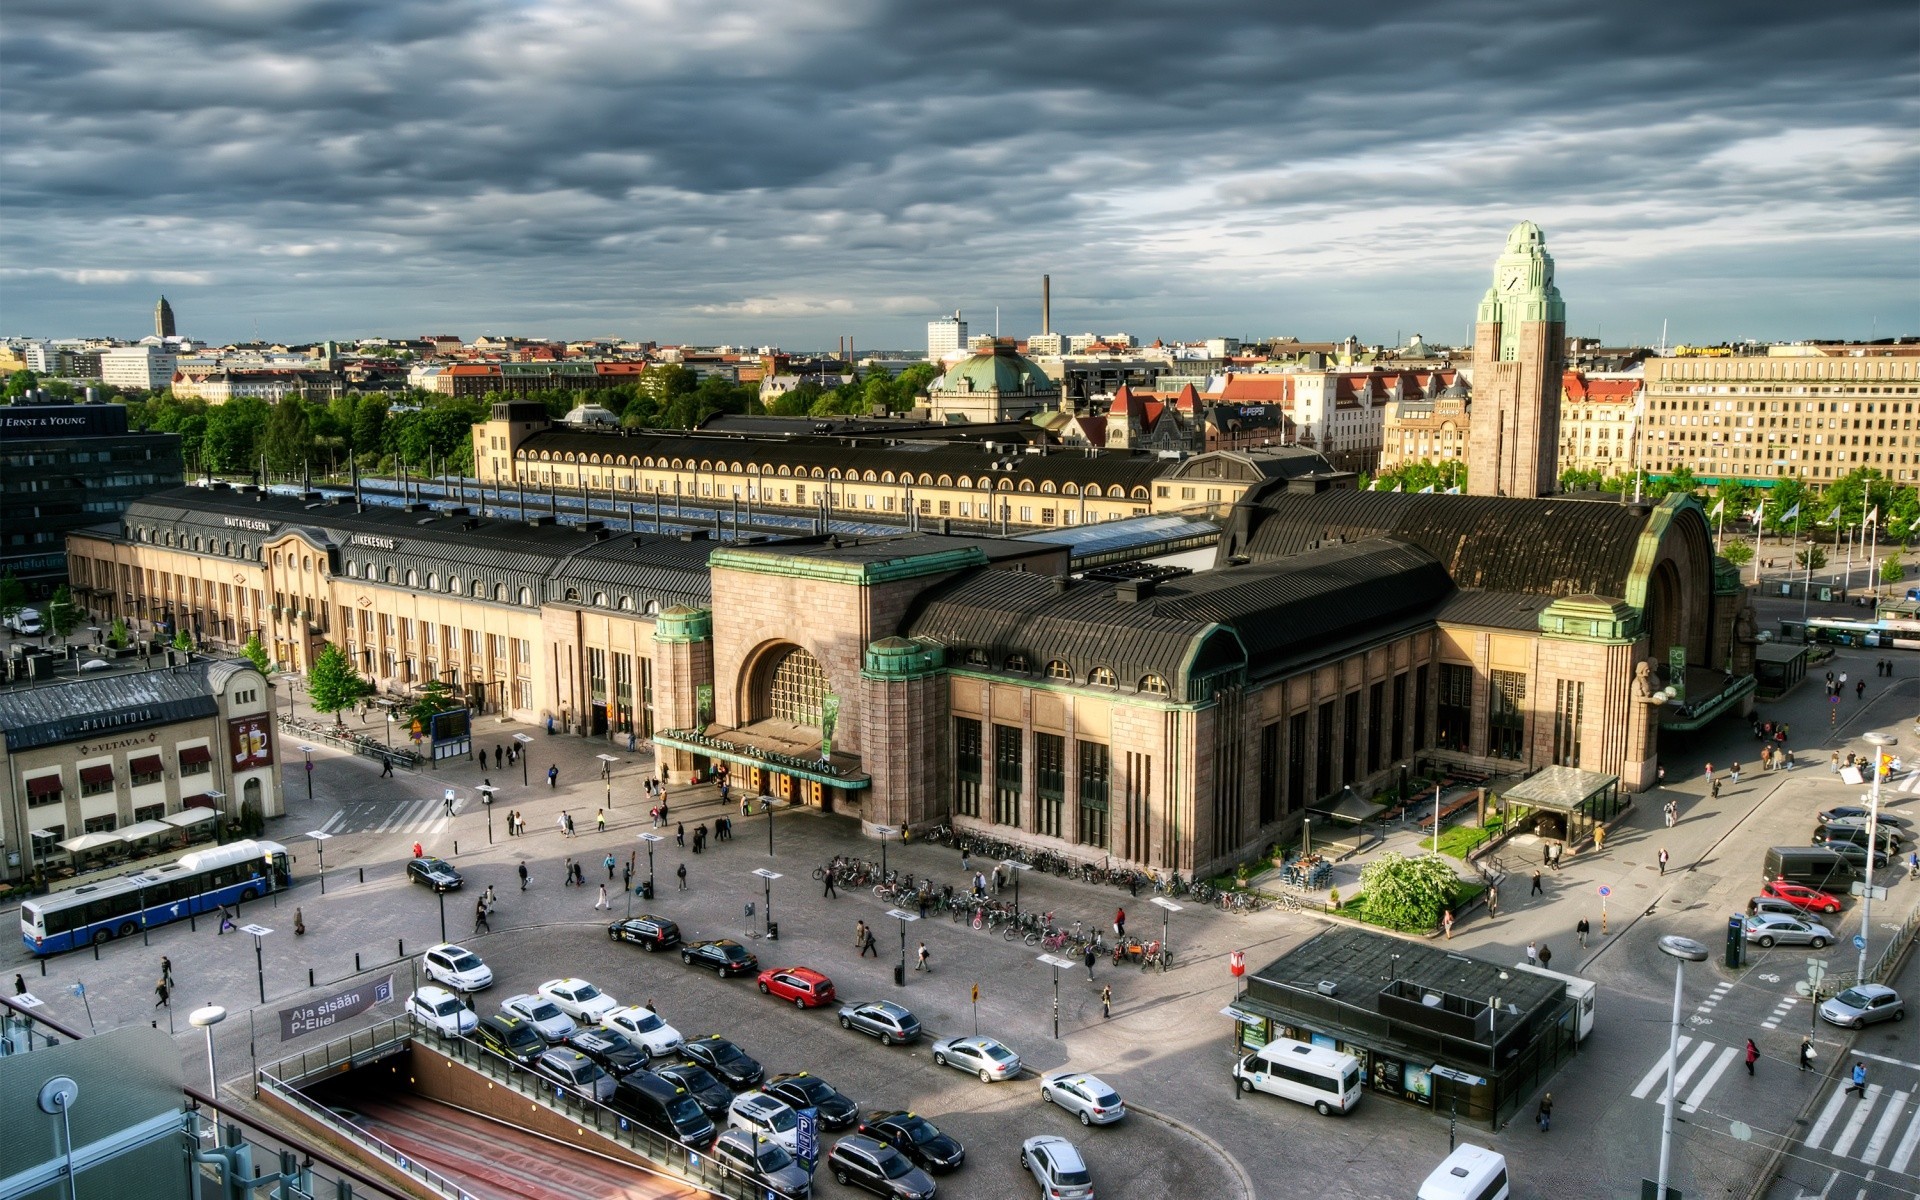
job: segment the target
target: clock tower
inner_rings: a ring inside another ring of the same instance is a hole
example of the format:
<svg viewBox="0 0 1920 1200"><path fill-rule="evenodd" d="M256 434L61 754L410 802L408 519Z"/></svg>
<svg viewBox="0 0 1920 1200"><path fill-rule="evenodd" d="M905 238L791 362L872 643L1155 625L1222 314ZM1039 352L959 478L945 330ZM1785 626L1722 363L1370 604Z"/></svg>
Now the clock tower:
<svg viewBox="0 0 1920 1200"><path fill-rule="evenodd" d="M1493 284L1479 303L1474 337L1467 490L1470 494L1533 497L1557 492L1558 424L1565 363L1565 307L1553 279L1553 260L1546 252L1542 230L1525 220L1510 231L1505 250L1495 264Z"/></svg>

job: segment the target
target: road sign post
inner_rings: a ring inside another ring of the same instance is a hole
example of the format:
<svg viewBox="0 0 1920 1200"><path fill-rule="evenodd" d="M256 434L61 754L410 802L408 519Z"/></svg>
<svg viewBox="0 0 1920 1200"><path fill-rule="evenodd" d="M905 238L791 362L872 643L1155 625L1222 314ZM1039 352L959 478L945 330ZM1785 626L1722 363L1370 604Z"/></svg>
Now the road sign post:
<svg viewBox="0 0 1920 1200"><path fill-rule="evenodd" d="M1608 935L1608 917L1607 902L1611 892L1610 887L1603 885L1598 888L1598 893L1602 901L1601 917L1602 915L1601 930L1603 936Z"/></svg>

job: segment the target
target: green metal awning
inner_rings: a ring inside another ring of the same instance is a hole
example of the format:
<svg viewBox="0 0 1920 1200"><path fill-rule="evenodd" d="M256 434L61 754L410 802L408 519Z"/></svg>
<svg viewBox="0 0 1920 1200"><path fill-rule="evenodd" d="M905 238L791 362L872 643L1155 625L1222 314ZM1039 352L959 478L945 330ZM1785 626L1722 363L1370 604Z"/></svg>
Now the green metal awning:
<svg viewBox="0 0 1920 1200"><path fill-rule="evenodd" d="M1684 704L1666 704L1659 707L1660 729L1667 731L1691 731L1700 729L1725 712L1737 710L1741 701L1756 690L1757 684L1754 676L1745 675L1727 679L1723 687L1713 695L1697 700L1689 698ZM1689 670L1689 693L1698 695L1693 686L1695 671Z"/></svg>
<svg viewBox="0 0 1920 1200"><path fill-rule="evenodd" d="M812 762L790 754L753 744L748 731L728 729L713 735L694 730L656 730L652 737L653 743L742 766L757 767L818 783L824 786L849 790L865 789L871 786L871 777L859 768L858 756L834 753L827 771L817 760Z"/></svg>

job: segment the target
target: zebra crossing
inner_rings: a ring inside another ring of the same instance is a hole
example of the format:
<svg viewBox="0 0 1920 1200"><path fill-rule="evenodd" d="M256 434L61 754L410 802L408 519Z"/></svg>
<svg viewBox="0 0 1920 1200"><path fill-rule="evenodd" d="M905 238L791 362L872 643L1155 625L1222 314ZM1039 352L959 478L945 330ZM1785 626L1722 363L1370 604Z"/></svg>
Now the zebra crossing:
<svg viewBox="0 0 1920 1200"><path fill-rule="evenodd" d="M1777 1029L1790 1014L1792 1009L1799 1003L1799 996L1786 996L1779 1001L1767 1018L1761 1024L1761 1028L1767 1030Z"/></svg>
<svg viewBox="0 0 1920 1200"><path fill-rule="evenodd" d="M1666 1076L1673 1074L1673 1089L1680 1112L1696 1113L1714 1086L1743 1051L1744 1046L1722 1046L1710 1041L1683 1035L1678 1039L1676 1056L1663 1055L1641 1079L1631 1093L1635 1099L1651 1099L1664 1102ZM1680 1064L1677 1070L1672 1066L1677 1060Z"/></svg>
<svg viewBox="0 0 1920 1200"><path fill-rule="evenodd" d="M419 799L397 803L372 801L349 804L332 814L320 831L333 835L352 833L396 834L424 841L445 831L451 821L444 799ZM456 815L466 803L464 797L455 800L453 808Z"/></svg>

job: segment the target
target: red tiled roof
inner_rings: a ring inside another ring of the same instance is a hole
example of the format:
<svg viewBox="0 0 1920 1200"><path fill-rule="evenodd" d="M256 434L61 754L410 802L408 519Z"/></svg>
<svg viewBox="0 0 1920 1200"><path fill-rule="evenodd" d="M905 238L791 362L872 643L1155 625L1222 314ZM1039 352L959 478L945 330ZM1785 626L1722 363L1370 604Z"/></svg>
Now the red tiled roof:
<svg viewBox="0 0 1920 1200"><path fill-rule="evenodd" d="M1290 376L1267 374L1236 374L1228 375L1217 398L1223 401L1249 403L1289 403L1293 400L1294 381Z"/></svg>
<svg viewBox="0 0 1920 1200"><path fill-rule="evenodd" d="M1192 384L1188 383L1181 389L1175 401L1175 406L1181 413L1191 415L1196 412L1199 400L1198 393Z"/></svg>
<svg viewBox="0 0 1920 1200"><path fill-rule="evenodd" d="M1118 414L1122 415L1130 413L1133 393L1128 385L1123 384L1116 392L1109 410L1110 414Z"/></svg>

